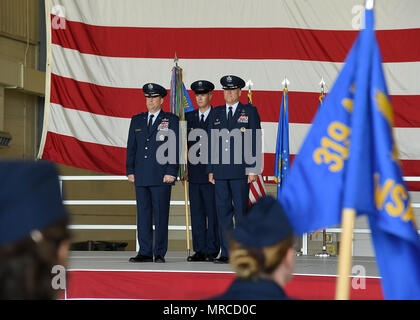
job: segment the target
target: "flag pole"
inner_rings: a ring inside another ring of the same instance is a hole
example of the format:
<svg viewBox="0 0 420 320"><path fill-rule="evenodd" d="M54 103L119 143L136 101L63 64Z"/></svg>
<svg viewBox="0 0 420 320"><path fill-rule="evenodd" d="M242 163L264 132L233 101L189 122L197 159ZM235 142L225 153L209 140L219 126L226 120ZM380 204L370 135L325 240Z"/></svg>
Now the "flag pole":
<svg viewBox="0 0 420 320"><path fill-rule="evenodd" d="M321 95L323 96L325 93L325 88L326 84L322 76L320 83L319 84L321 87Z"/></svg>
<svg viewBox="0 0 420 320"><path fill-rule="evenodd" d="M189 202L188 195L188 189L189 185L188 184L188 180L185 180L184 183L185 212L186 218L186 233L187 239L186 237L187 245L187 256L188 258L191 254L190 237L189 226L190 225L189 218L189 211L188 200ZM186 165L188 162L188 155L187 148L184 148L185 152Z"/></svg>
<svg viewBox="0 0 420 320"><path fill-rule="evenodd" d="M285 109L285 113L289 111L287 110L286 109L286 101L285 94L288 90L288 86L290 83L290 82L285 75L283 82L282 80L283 90L283 95L282 100L283 98L283 104ZM277 199L279 199L279 188L281 181L281 171L280 169L282 165L281 160L282 158L279 157L278 169L279 167L278 173L276 178L277 188ZM280 152L282 152L281 150Z"/></svg>
<svg viewBox="0 0 420 320"><path fill-rule="evenodd" d="M339 248L340 252L339 254L338 269L338 277L336 283L336 287L335 300L348 300L350 293L350 277L349 279L352 262L352 245L353 231L356 212L354 209L344 208L342 211L342 227L341 240Z"/></svg>
<svg viewBox="0 0 420 320"><path fill-rule="evenodd" d="M191 253L190 235L189 228L190 225L189 218L188 192L188 182L186 179L183 184L184 186L184 199L186 223L186 231L187 253L187 257L189 257ZM179 112L180 120L184 122L185 127L185 118L184 114L182 82L183 82L182 75L182 70L180 79L181 81L181 89L180 87L181 95L181 102L179 108L180 108ZM187 168L188 158L187 141L184 141L183 146L184 146L184 150L185 168ZM178 58L176 52L175 53L174 62L177 69L182 69L178 65ZM186 127L181 131L186 133ZM185 138L183 133L182 137Z"/></svg>
<svg viewBox="0 0 420 320"><path fill-rule="evenodd" d="M326 228L322 229L322 252L318 254L315 255L315 256L323 258L330 257L330 254L328 254L326 244ZM324 97L325 93L325 86L326 84L322 76L320 83L319 84L321 88L320 92L320 96L319 101L320 99L320 106L322 103L322 97ZM315 236L317 233L317 232L313 235Z"/></svg>
<svg viewBox="0 0 420 320"><path fill-rule="evenodd" d="M189 210L188 201L188 182L186 179L184 182L184 187L185 205L186 223L187 247L187 256L188 258L191 254L190 238L189 225L190 225L189 220ZM187 159L187 155L185 156L186 161L188 161Z"/></svg>
<svg viewBox="0 0 420 320"><path fill-rule="evenodd" d="M175 53L174 59L175 67L178 68L179 68L178 65L178 58L176 52Z"/></svg>
<svg viewBox="0 0 420 320"><path fill-rule="evenodd" d="M339 249L340 251L338 265L338 276L336 284L336 289L335 300L348 300L350 295L350 277L349 279L352 263L352 246L354 223L356 214L356 210L351 208L343 208L342 213L342 228L341 241ZM365 8L369 10L373 9L374 5L374 0L366 0L365 4Z"/></svg>

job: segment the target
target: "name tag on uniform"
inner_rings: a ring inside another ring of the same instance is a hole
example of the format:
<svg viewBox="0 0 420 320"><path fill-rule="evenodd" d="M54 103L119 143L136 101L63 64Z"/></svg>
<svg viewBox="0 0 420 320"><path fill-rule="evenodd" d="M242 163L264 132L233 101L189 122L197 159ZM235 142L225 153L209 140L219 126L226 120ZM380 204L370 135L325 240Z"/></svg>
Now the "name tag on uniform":
<svg viewBox="0 0 420 320"><path fill-rule="evenodd" d="M217 120L219 120L218 118L215 123L214 121L214 125L219 125L220 123L221 122Z"/></svg>
<svg viewBox="0 0 420 320"><path fill-rule="evenodd" d="M159 124L158 128L159 132L160 130L164 131L168 131L169 122L167 121L163 121Z"/></svg>
<svg viewBox="0 0 420 320"><path fill-rule="evenodd" d="M236 122L241 123L248 123L248 116L242 115L238 118L238 121Z"/></svg>
<svg viewBox="0 0 420 320"><path fill-rule="evenodd" d="M141 130L141 128L137 129L135 129L135 132L140 132Z"/></svg>

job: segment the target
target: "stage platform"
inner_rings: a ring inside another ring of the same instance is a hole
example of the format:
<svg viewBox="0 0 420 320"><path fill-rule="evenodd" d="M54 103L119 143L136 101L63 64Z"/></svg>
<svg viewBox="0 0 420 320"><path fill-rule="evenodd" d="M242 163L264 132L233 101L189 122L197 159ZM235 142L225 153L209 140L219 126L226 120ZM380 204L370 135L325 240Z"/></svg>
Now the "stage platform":
<svg viewBox="0 0 420 320"><path fill-rule="evenodd" d="M185 300L207 299L223 292L229 285L235 276L229 265L217 264L209 262L186 262L186 252L168 252L165 258L167 263L128 263L129 257L135 256L136 252L114 251L71 251L67 271L67 288L63 299L134 299ZM294 276L285 289L289 296L301 299L334 299L335 285L338 257L323 258L311 256L297 256ZM351 299L383 299L380 280L374 258L366 257L353 257L352 282Z"/></svg>

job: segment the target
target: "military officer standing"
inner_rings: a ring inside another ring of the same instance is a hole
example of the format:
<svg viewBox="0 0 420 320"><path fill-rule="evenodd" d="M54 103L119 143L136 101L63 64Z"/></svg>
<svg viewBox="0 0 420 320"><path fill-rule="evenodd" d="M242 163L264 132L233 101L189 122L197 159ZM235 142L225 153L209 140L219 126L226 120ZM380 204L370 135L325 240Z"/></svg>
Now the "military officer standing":
<svg viewBox="0 0 420 320"><path fill-rule="evenodd" d="M169 148L167 160L163 159L162 154L159 158L159 148L164 144L178 145L178 138L179 120L177 116L171 113L165 112L160 108L167 93L166 89L157 84L149 83L143 86L143 91L146 98L147 112L140 113L132 117L130 125L127 146L126 173L129 181L134 183L136 191L137 209L137 227L140 249L136 257L130 258L129 262L152 262L154 257L154 261L158 263L166 262L164 257L167 251L168 239L168 226L171 190L175 182L178 171L178 149L174 152ZM155 226L155 245L153 250L153 219Z"/></svg>
<svg viewBox="0 0 420 320"><path fill-rule="evenodd" d="M257 179L261 169L261 144L258 140L258 135L261 128L260 119L257 108L251 105L245 105L239 102L241 90L245 85L244 80L236 76L229 75L221 78L220 82L224 90L225 105L216 107L209 118L208 132L210 143L210 162L207 167L210 182L215 184L216 205L221 241L221 256L214 261L218 263L228 263L228 243L225 232L233 228L233 217L236 225L247 211L250 184ZM250 153L256 157L250 163ZM248 142L247 137L252 137Z"/></svg>
<svg viewBox="0 0 420 320"><path fill-rule="evenodd" d="M210 102L212 95L211 91L214 89L213 83L203 80L192 82L191 87L194 92L199 109L186 113L187 131L193 135L192 141L188 141L189 148L198 144L198 148L194 149L194 153L189 155L188 167L189 195L190 204L192 233L194 254L188 257L187 261L212 261L218 256L220 249L215 202L215 196L214 185L209 182L206 172L207 160L204 164L200 161L202 141L203 136L206 136L209 116L213 111ZM209 145L206 141L205 146Z"/></svg>

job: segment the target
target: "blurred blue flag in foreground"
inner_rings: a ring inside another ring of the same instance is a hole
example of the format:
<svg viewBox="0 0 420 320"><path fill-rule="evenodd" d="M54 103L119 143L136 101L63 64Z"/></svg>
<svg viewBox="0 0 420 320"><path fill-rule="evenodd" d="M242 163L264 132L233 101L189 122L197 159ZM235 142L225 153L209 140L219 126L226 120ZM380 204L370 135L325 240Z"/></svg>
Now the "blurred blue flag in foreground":
<svg viewBox="0 0 420 320"><path fill-rule="evenodd" d="M313 124L284 182L280 198L291 222L298 234L340 224L342 209L354 209L358 215L366 214L371 228L377 263L382 279L382 287L386 299L420 299L420 240L417 230L414 214L403 178L392 128L393 124L393 111L388 95L383 73L381 56L375 36L373 10L365 10L365 28L359 34L331 91L314 119Z"/></svg>
<svg viewBox="0 0 420 320"><path fill-rule="evenodd" d="M281 104L278 127L276 145L275 166L274 179L277 185L277 199L279 199L284 178L285 178L289 170L290 165L289 156L289 131L288 108L288 90L285 88L283 91L283 96Z"/></svg>

